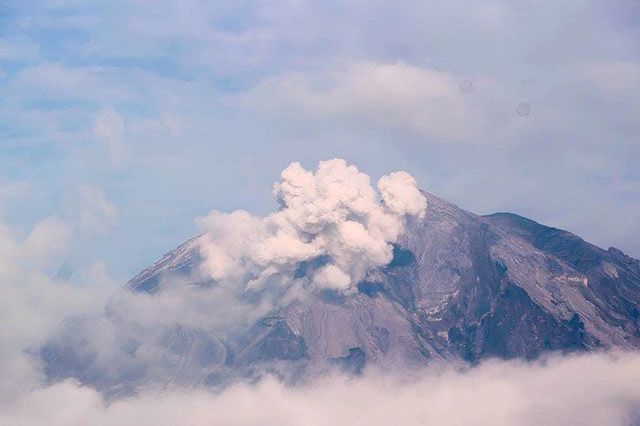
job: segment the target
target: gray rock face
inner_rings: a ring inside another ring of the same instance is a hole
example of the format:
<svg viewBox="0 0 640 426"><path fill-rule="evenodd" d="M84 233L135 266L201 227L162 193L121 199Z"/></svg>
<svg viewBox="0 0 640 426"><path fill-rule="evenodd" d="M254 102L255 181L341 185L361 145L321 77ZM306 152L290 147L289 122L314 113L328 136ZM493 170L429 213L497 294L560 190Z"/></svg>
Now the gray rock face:
<svg viewBox="0 0 640 426"><path fill-rule="evenodd" d="M336 367L356 374L369 365L385 369L409 369L435 362L476 362L489 357L533 359L546 351L587 351L599 348L640 348L640 262L615 249L602 250L568 232L544 226L523 217L506 213L478 217L426 192L429 205L426 220L412 224L395 248L393 261L385 267L373 272L359 285L357 294L347 296L329 292L319 294L311 301L293 303L261 320L239 335L223 340L197 330L179 327L163 336L174 358L162 357L166 382L214 385L236 376L254 376L268 370L294 380L325 368ZM128 285L132 292L162 292L161 282L167 277L181 277L183 282L205 285L192 275L201 261L196 240L192 239L134 278ZM53 379L72 376L94 384L101 381L92 375L90 357L79 358L78 351L60 339L41 349L49 377ZM144 372L135 371L132 387L144 382ZM112 391L113 383L105 383L101 388ZM146 365L145 371L159 369Z"/></svg>

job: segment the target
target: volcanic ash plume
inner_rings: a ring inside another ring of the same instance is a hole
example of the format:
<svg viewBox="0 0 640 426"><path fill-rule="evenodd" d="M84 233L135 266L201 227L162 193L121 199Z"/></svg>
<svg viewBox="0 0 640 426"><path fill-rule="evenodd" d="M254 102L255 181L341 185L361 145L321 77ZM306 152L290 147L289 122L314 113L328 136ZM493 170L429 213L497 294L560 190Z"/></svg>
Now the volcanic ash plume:
<svg viewBox="0 0 640 426"><path fill-rule="evenodd" d="M416 182L407 172L396 172L384 176L377 181L377 191L372 186L369 176L341 159L320 162L316 171L305 170L299 163L291 163L281 174L281 180L274 185L273 195L280 206L279 210L264 217L257 217L241 210L230 213L214 211L199 221L206 234L201 240L201 253L205 259L203 267L213 280L224 286L237 286L240 291L260 291L274 288L289 293L295 289L329 289L348 292L373 269L388 264L392 259L392 245L405 230L408 219L425 217L426 200L417 187Z"/></svg>

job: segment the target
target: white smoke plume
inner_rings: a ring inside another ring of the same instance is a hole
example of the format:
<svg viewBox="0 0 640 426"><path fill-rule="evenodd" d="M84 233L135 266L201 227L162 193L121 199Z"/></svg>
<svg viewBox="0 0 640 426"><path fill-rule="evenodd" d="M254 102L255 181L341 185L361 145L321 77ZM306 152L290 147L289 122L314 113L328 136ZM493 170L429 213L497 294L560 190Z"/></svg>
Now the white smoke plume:
<svg viewBox="0 0 640 426"><path fill-rule="evenodd" d="M206 234L201 240L201 252L205 260L203 267L215 282L242 284L242 290L261 290L270 286L337 290L348 292L373 269L388 264L392 259L392 245L404 231L408 219L424 217L426 209L426 199L417 188L416 181L405 172L390 173L379 179L376 192L368 176L341 159L320 162L316 171L305 170L299 163L291 163L281 174L281 181L274 185L273 193L281 209L265 217L255 217L244 211L236 211L228 214L214 211L199 221ZM296 271L304 261L310 263L308 274L292 281Z"/></svg>

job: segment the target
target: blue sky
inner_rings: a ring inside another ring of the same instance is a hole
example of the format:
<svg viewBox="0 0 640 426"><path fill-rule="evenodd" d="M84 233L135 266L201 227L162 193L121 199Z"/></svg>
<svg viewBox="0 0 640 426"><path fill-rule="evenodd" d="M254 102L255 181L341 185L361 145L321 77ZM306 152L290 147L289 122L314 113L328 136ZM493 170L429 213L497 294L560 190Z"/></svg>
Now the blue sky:
<svg viewBox="0 0 640 426"><path fill-rule="evenodd" d="M422 187L478 213L512 211L572 231L604 247L615 246L640 257L640 68L640 7L635 1L515 1L283 2L103 1L52 0L44 2L4 1L0 7L0 220L19 237L46 218L54 218L69 231L69 248L60 262L72 271L101 260L111 275L123 281L153 260L197 232L193 219L210 211L243 208L259 214L274 209L270 187L286 164L296 160L312 168L318 160L342 156L374 177L399 168L414 175ZM519 114L517 105L529 105L530 114Z"/></svg>

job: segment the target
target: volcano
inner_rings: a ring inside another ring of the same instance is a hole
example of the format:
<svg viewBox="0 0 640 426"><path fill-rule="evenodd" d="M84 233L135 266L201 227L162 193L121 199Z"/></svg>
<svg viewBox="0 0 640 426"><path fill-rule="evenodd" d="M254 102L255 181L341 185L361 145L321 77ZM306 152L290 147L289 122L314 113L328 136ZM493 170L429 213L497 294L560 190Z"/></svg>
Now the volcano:
<svg viewBox="0 0 640 426"><path fill-rule="evenodd" d="M434 363L473 364L488 358L534 359L548 352L572 352L639 348L640 344L640 262L613 248L603 250L572 234L514 214L502 213L480 216L464 210L425 191L429 211L423 219L412 221L394 246L391 263L369 272L357 285L357 290L349 293L328 290L316 291L310 299L291 301L234 333L216 334L199 325L174 324L159 331L153 351L144 350L146 343L134 334L118 340L119 352L129 358L119 362L118 374L107 375L96 361L100 353L90 349L83 337L94 327L95 319L77 319L68 321L64 331L40 350L50 380L72 377L108 392L127 393L151 380L164 386L179 385L217 386L235 378L275 374L293 381L333 368L357 375L369 366L390 371L407 371ZM185 243L133 278L127 285L127 292L157 297L177 286L206 289L213 283L201 274L201 235ZM295 272L305 274L303 264ZM106 317L116 315L107 310Z"/></svg>

